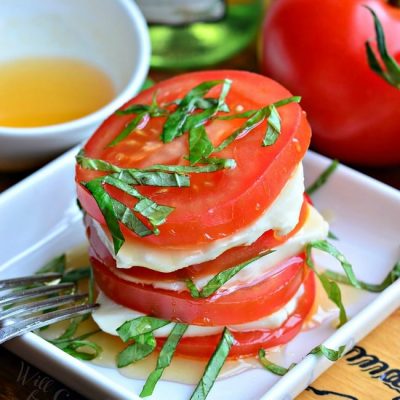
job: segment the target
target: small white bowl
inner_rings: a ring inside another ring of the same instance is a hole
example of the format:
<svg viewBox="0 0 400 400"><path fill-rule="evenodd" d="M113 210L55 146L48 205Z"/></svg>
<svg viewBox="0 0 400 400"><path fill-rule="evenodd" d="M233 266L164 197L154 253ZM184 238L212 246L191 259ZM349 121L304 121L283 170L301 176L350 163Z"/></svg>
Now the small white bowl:
<svg viewBox="0 0 400 400"><path fill-rule="evenodd" d="M150 43L146 22L133 0L0 0L0 63L27 57L65 57L78 59L96 66L106 73L113 82L116 94L113 100L100 109L84 117L64 123L34 128L22 128L0 127L0 170L20 170L37 166L90 136L103 120L138 92L148 73L150 54Z"/></svg>

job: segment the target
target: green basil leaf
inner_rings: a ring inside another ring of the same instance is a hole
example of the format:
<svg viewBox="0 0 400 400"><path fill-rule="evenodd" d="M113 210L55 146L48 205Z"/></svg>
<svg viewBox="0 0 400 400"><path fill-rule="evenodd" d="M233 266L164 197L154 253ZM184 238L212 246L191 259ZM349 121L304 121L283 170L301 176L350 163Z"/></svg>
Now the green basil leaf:
<svg viewBox="0 0 400 400"><path fill-rule="evenodd" d="M360 284L355 276L352 266L342 253L336 248L331 244L325 240L316 241L312 242L307 245L307 249L312 248L318 249L329 254L335 258L339 261L344 271L352 286L356 288L361 288Z"/></svg>
<svg viewBox="0 0 400 400"><path fill-rule="evenodd" d="M112 205L115 215L119 221L123 224L130 230L138 235L138 236L143 237L156 233L147 227L131 210L122 203L112 198ZM113 238L114 241L114 235Z"/></svg>
<svg viewBox="0 0 400 400"><path fill-rule="evenodd" d="M70 282L75 283L79 281L80 280L90 278L91 274L91 267L89 266L87 267L83 267L66 271L61 279L61 282Z"/></svg>
<svg viewBox="0 0 400 400"><path fill-rule="evenodd" d="M103 160L98 159L94 159L86 157L83 149L82 148L76 156L76 160L78 164L79 165L83 168L86 169L98 171L113 172L120 172L122 169L118 167Z"/></svg>
<svg viewBox="0 0 400 400"><path fill-rule="evenodd" d="M203 375L197 386L192 394L190 400L205 400L213 385L223 365L229 354L229 352L234 342L234 338L230 331L225 327L220 341L216 349L210 359L206 367Z"/></svg>
<svg viewBox="0 0 400 400"><path fill-rule="evenodd" d="M239 136L245 135L261 123L262 123L266 116L265 108L253 112L255 113L240 127L233 132L233 133L223 140L221 144L214 149L214 153L218 153L224 149L228 146Z"/></svg>
<svg viewBox="0 0 400 400"><path fill-rule="evenodd" d="M293 363L287 368L280 366L268 360L265 356L265 351L264 349L260 349L258 353L258 355L260 362L266 370L276 375L281 376L285 375L287 372L296 366L296 363Z"/></svg>
<svg viewBox="0 0 400 400"><path fill-rule="evenodd" d="M375 56L369 41L366 42L366 46L367 58L371 69L375 72L385 80L391 85L399 89L400 87L400 66L397 62L389 53L387 49L386 44L385 36L382 25L377 15L371 7L367 6L363 6L369 10L373 17L377 44L378 44L378 51L386 70L381 67L379 62Z"/></svg>
<svg viewBox="0 0 400 400"><path fill-rule="evenodd" d="M166 143L170 142L184 133L184 127L187 120L196 107L196 102L208 92L212 88L224 82L220 80L215 80L201 83L186 94L184 98L179 103L175 111L169 115L164 125L161 137L163 142Z"/></svg>
<svg viewBox="0 0 400 400"><path fill-rule="evenodd" d="M153 393L155 387L159 379L160 379L165 368L167 368L170 364L175 351L178 344L188 327L189 326L185 324L178 323L174 325L172 330L162 348L158 357L157 362L156 368L149 376L146 381L140 394L140 397L144 397L149 396Z"/></svg>
<svg viewBox="0 0 400 400"><path fill-rule="evenodd" d="M132 120L128 122L123 130L107 145L107 147L111 147L115 146L131 134L144 119L149 118L149 114L146 112L140 112Z"/></svg>
<svg viewBox="0 0 400 400"><path fill-rule="evenodd" d="M339 239L332 231L328 231L328 238L334 240L339 240Z"/></svg>
<svg viewBox="0 0 400 400"><path fill-rule="evenodd" d="M175 173L164 172L158 171L140 171L132 169L125 169L120 172L112 175L114 177L122 181L127 184L132 185L156 186L161 187L190 187L190 178L186 175L182 175Z"/></svg>
<svg viewBox="0 0 400 400"><path fill-rule="evenodd" d="M170 323L170 321L165 320L149 316L142 316L125 322L119 327L117 328L117 332L120 338L125 342L133 339L138 336L145 334L150 333Z"/></svg>
<svg viewBox="0 0 400 400"><path fill-rule="evenodd" d="M333 159L331 163L320 175L306 190L306 194L311 195L327 182L327 181L333 173L337 168L339 164L339 162L337 159Z"/></svg>
<svg viewBox="0 0 400 400"><path fill-rule="evenodd" d="M190 293L192 297L197 298L206 298L210 296L216 292L227 282L243 269L255 261L273 252L274 251L269 250L261 253L257 256L240 264L222 271L209 280L205 286L203 287L201 291L198 290L192 280L188 279L185 282Z"/></svg>
<svg viewBox="0 0 400 400"><path fill-rule="evenodd" d="M56 273L64 274L65 269L66 265L66 256L65 254L61 254L60 256L55 257L38 270L35 274Z"/></svg>
<svg viewBox="0 0 400 400"><path fill-rule="evenodd" d="M336 282L331 280L324 274L319 274L315 267L312 257L311 252L312 248L311 244L306 246L306 262L309 267L314 271L321 283L329 299L338 307L339 311L339 327L346 323L348 320L347 314L343 304L341 293L340 289Z"/></svg>
<svg viewBox="0 0 400 400"><path fill-rule="evenodd" d="M88 361L92 360L100 355L102 351L102 349L100 346L93 342L85 340L76 340L61 348L63 351L78 359ZM92 350L91 352L83 351L77 351L81 348L88 348Z"/></svg>
<svg viewBox="0 0 400 400"><path fill-rule="evenodd" d="M371 284L360 281L357 282L360 284L361 289L371 292L379 293L383 291L398 279L400 278L400 260L393 268L386 277L380 284ZM331 271L324 271L323 275L325 275L327 279L330 279L340 283L353 286L347 276Z"/></svg>
<svg viewBox="0 0 400 400"><path fill-rule="evenodd" d="M268 114L267 126L267 130L263 140L263 146L270 146L274 144L278 138L281 131L281 121L280 116L275 106L271 105L268 109L267 116Z"/></svg>
<svg viewBox="0 0 400 400"><path fill-rule="evenodd" d="M92 195L96 202L105 220L107 226L112 236L113 241L113 245L115 254L117 254L123 244L125 240L119 226L118 218L114 210L115 202L108 193L104 190L102 182L102 178L98 179L95 179L89 182L85 183L83 181L82 185L85 186ZM121 206L123 206L120 202Z"/></svg>
<svg viewBox="0 0 400 400"><path fill-rule="evenodd" d="M206 158L213 152L214 148L209 138L203 125L199 125L194 127L190 129L189 134L189 161L191 165L195 164L204 158Z"/></svg>
<svg viewBox="0 0 400 400"><path fill-rule="evenodd" d="M155 350L156 346L156 341L152 333L147 333L139 336L135 337L135 342L127 347L117 355L117 367L121 368L141 360L148 356Z"/></svg>
<svg viewBox="0 0 400 400"><path fill-rule="evenodd" d="M322 355L326 357L330 361L334 362L340 359L342 356L345 350L345 346L344 345L340 346L337 350L330 349L325 346L321 344L313 349L310 353L311 354L318 355Z"/></svg>
<svg viewBox="0 0 400 400"><path fill-rule="evenodd" d="M160 205L147 198L142 198L135 206L133 210L148 218L150 222L153 226L158 226L164 223L169 214L174 210L174 208L167 206Z"/></svg>
<svg viewBox="0 0 400 400"><path fill-rule="evenodd" d="M115 111L115 114L118 115L123 115L136 114L150 111L151 107L150 105L137 104L133 104L124 109Z"/></svg>

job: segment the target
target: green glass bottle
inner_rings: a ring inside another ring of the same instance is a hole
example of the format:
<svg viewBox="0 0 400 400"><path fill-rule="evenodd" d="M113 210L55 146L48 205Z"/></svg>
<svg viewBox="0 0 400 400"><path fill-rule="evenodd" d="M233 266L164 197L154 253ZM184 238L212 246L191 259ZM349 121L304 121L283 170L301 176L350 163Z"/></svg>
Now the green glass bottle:
<svg viewBox="0 0 400 400"><path fill-rule="evenodd" d="M151 66L156 68L177 69L193 69L211 66L231 57L247 46L254 38L258 30L263 14L262 0L238 0L234 1L210 0L199 0L195 1L183 0L136 0L142 10L149 24L152 49Z"/></svg>

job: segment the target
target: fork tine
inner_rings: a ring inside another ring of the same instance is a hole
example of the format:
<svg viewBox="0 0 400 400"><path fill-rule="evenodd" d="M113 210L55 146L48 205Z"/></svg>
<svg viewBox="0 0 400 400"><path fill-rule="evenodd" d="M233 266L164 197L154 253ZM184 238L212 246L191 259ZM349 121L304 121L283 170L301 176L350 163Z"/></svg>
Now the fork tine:
<svg viewBox="0 0 400 400"><path fill-rule="evenodd" d="M81 315L87 314L97 308L100 304L86 304L78 306L59 310L22 320L4 327L0 328L0 344L15 337L51 324L75 317Z"/></svg>
<svg viewBox="0 0 400 400"><path fill-rule="evenodd" d="M63 284L54 285L42 286L29 289L25 289L17 292L12 292L0 297L0 306L2 306L23 300L34 298L42 295L46 295L58 292L62 290L70 289L74 287L74 283L61 283Z"/></svg>
<svg viewBox="0 0 400 400"><path fill-rule="evenodd" d="M9 279L5 280L0 280L0 290L8 289L17 287L36 283L40 283L50 281L61 278L63 274L57 273L46 273L48 274L35 275L16 278Z"/></svg>
<svg viewBox="0 0 400 400"><path fill-rule="evenodd" d="M57 297L53 297L48 299L31 303L24 303L3 311L0 311L0 321L3 321L4 319L24 315L28 313L33 313L44 310L51 307L63 305L76 301L83 300L88 298L88 294L77 294L73 295L65 295Z"/></svg>

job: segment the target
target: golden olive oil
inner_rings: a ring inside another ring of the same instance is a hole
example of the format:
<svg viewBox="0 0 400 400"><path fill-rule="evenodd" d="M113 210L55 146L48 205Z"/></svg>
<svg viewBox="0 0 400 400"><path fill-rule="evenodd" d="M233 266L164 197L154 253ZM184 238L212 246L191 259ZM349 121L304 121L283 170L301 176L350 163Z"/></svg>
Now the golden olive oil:
<svg viewBox="0 0 400 400"><path fill-rule="evenodd" d="M50 125L66 122L85 116L97 110L106 104L114 97L115 93L111 79L97 67L80 60L64 58L26 58L0 64L0 126L17 127L34 127Z"/></svg>

